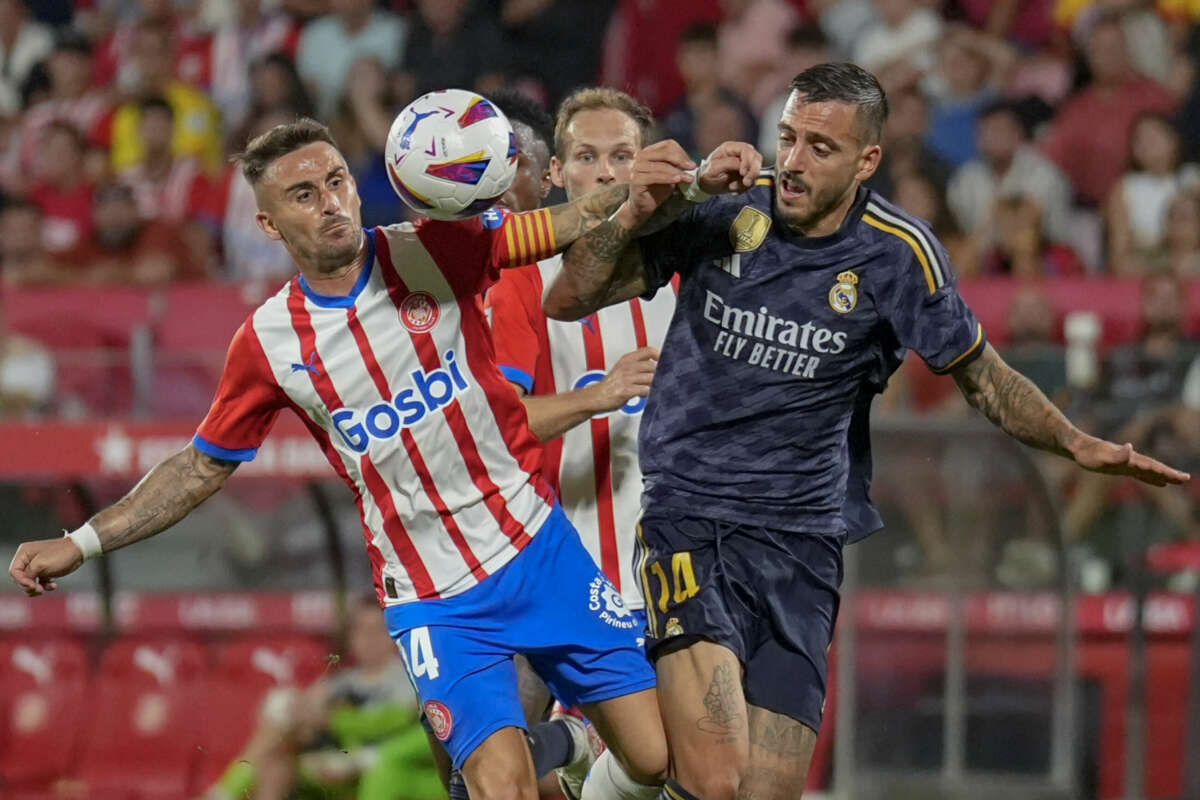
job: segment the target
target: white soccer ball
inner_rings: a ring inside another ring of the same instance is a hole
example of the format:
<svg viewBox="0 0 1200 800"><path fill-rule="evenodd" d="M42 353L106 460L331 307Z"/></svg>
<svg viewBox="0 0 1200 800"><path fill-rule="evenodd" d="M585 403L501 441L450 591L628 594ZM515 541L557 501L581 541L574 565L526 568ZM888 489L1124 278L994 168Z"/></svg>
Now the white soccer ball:
<svg viewBox="0 0 1200 800"><path fill-rule="evenodd" d="M517 144L510 123L501 111L484 97L469 91L451 89L427 93L413 101L396 117L388 134L385 153L388 174L395 191L408 206L418 213L440 220L461 219L477 215L492 207L510 186L517 169Z"/></svg>

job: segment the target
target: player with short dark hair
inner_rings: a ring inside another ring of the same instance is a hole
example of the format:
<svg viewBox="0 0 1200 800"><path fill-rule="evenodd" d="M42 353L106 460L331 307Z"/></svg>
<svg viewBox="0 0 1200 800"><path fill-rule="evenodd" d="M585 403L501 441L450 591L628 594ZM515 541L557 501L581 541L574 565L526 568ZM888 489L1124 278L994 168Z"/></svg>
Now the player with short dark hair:
<svg viewBox="0 0 1200 800"><path fill-rule="evenodd" d="M518 149L518 170L511 185L495 205L513 211L526 211L538 208L550 193L552 186L550 178L550 161L552 156L554 121L550 114L529 96L512 89L499 89L488 97L505 115L514 129Z"/></svg>
<svg viewBox="0 0 1200 800"><path fill-rule="evenodd" d="M662 800L792 800L802 793L824 705L828 648L838 607L843 545L867 536L882 525L867 495L871 473L868 419L870 404L911 348L936 372L951 374L969 403L1024 443L1070 458L1085 469L1130 476L1155 485L1183 482L1190 477L1123 446L1097 439L1075 428L1032 384L1002 361L958 291L946 252L926 225L860 185L878 168L887 101L875 77L853 64L823 64L797 75L779 123L778 165L744 195L697 199L669 228L634 239L639 227L664 202L680 208L678 186L690 164L678 144L663 141L638 155L630 201L566 252L563 271L547 292L545 308L554 319L578 318L681 278L679 300L641 425L640 458L644 476L641 579L650 615L649 651L656 665L672 770Z"/></svg>
<svg viewBox="0 0 1200 800"><path fill-rule="evenodd" d="M303 120L273 128L252 141L240 159L257 199L256 221L267 237L283 242L301 272L258 308L234 335L214 403L190 444L154 467L130 493L66 537L22 543L10 563L10 577L31 596L41 595L86 560L164 531L221 488L240 463L252 460L283 409L297 412L359 503L375 591L435 733L462 769L474 800L535 800L537 792L511 657L524 652L558 697L585 710L634 780L657 784L666 770L666 748L655 697L654 676L633 633L607 624L591 601L593 592L615 592L586 552L542 475L542 451L525 423L525 412L497 369L480 295L502 270L551 255L609 216L628 193L627 185L611 185L564 205L517 214L498 209L458 222L423 221L363 230L356 182L324 125ZM726 178L720 165L705 172L718 188Z"/></svg>

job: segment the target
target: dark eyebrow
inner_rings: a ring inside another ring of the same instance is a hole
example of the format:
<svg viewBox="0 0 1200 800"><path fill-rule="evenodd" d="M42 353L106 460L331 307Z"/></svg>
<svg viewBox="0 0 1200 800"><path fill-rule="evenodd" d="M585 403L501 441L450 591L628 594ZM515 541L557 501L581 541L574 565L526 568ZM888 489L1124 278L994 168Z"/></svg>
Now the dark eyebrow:
<svg viewBox="0 0 1200 800"><path fill-rule="evenodd" d="M817 141L825 144L835 150L840 150L841 148L835 140L820 133L809 131L806 135L808 139Z"/></svg>
<svg viewBox="0 0 1200 800"><path fill-rule="evenodd" d="M795 130L789 125L781 121L777 126L780 133L790 133L794 134Z"/></svg>
<svg viewBox="0 0 1200 800"><path fill-rule="evenodd" d="M311 189L315 188L314 184L310 181L303 181L291 185L285 188L285 194L290 194L300 189Z"/></svg>
<svg viewBox="0 0 1200 800"><path fill-rule="evenodd" d="M315 188L314 184L310 181L303 181L290 185L285 190L285 194L290 194L294 191L301 189L311 189ZM334 177L337 173L345 171L345 167L339 164L329 171L324 179L327 181Z"/></svg>

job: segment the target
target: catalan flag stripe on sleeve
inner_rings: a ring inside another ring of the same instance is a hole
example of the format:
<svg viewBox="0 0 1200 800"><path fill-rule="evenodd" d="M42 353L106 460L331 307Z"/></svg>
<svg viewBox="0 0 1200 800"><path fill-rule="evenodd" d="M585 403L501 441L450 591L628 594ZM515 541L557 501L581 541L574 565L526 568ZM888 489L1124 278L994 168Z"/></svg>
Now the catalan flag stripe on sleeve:
<svg viewBox="0 0 1200 800"><path fill-rule="evenodd" d="M549 209L539 209L534 211L512 214L507 217L504 228L507 251L507 266L518 266L536 262L555 254L555 238Z"/></svg>

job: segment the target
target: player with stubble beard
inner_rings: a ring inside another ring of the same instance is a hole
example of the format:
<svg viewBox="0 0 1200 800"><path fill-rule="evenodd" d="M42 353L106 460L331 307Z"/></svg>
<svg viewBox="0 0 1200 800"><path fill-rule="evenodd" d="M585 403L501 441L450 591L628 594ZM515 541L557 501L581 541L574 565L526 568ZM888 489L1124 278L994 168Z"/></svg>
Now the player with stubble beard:
<svg viewBox="0 0 1200 800"><path fill-rule="evenodd" d="M936 372L952 376L968 403L1019 441L1070 459L1087 470L1129 476L1156 486L1185 482L1190 477L1124 446L1092 437L1075 428L1035 386L1003 362L958 291L947 254L927 225L861 186L879 166L887 102L875 76L852 64L822 64L798 74L779 122L778 163L745 194L708 198L687 207L676 187L692 165L675 142L658 143L638 154L631 197L618 212L566 251L563 270L548 290L543 307L555 319L576 319L659 288L678 274L681 293L640 429L640 459L644 477L641 578L650 615L648 648L659 676L659 696L670 748L670 773L661 800L793 800L802 794L824 706L828 651L838 608L843 546L882 527L868 494L871 471L868 416L871 402L911 348ZM664 207L677 222L649 236L639 226Z"/></svg>

